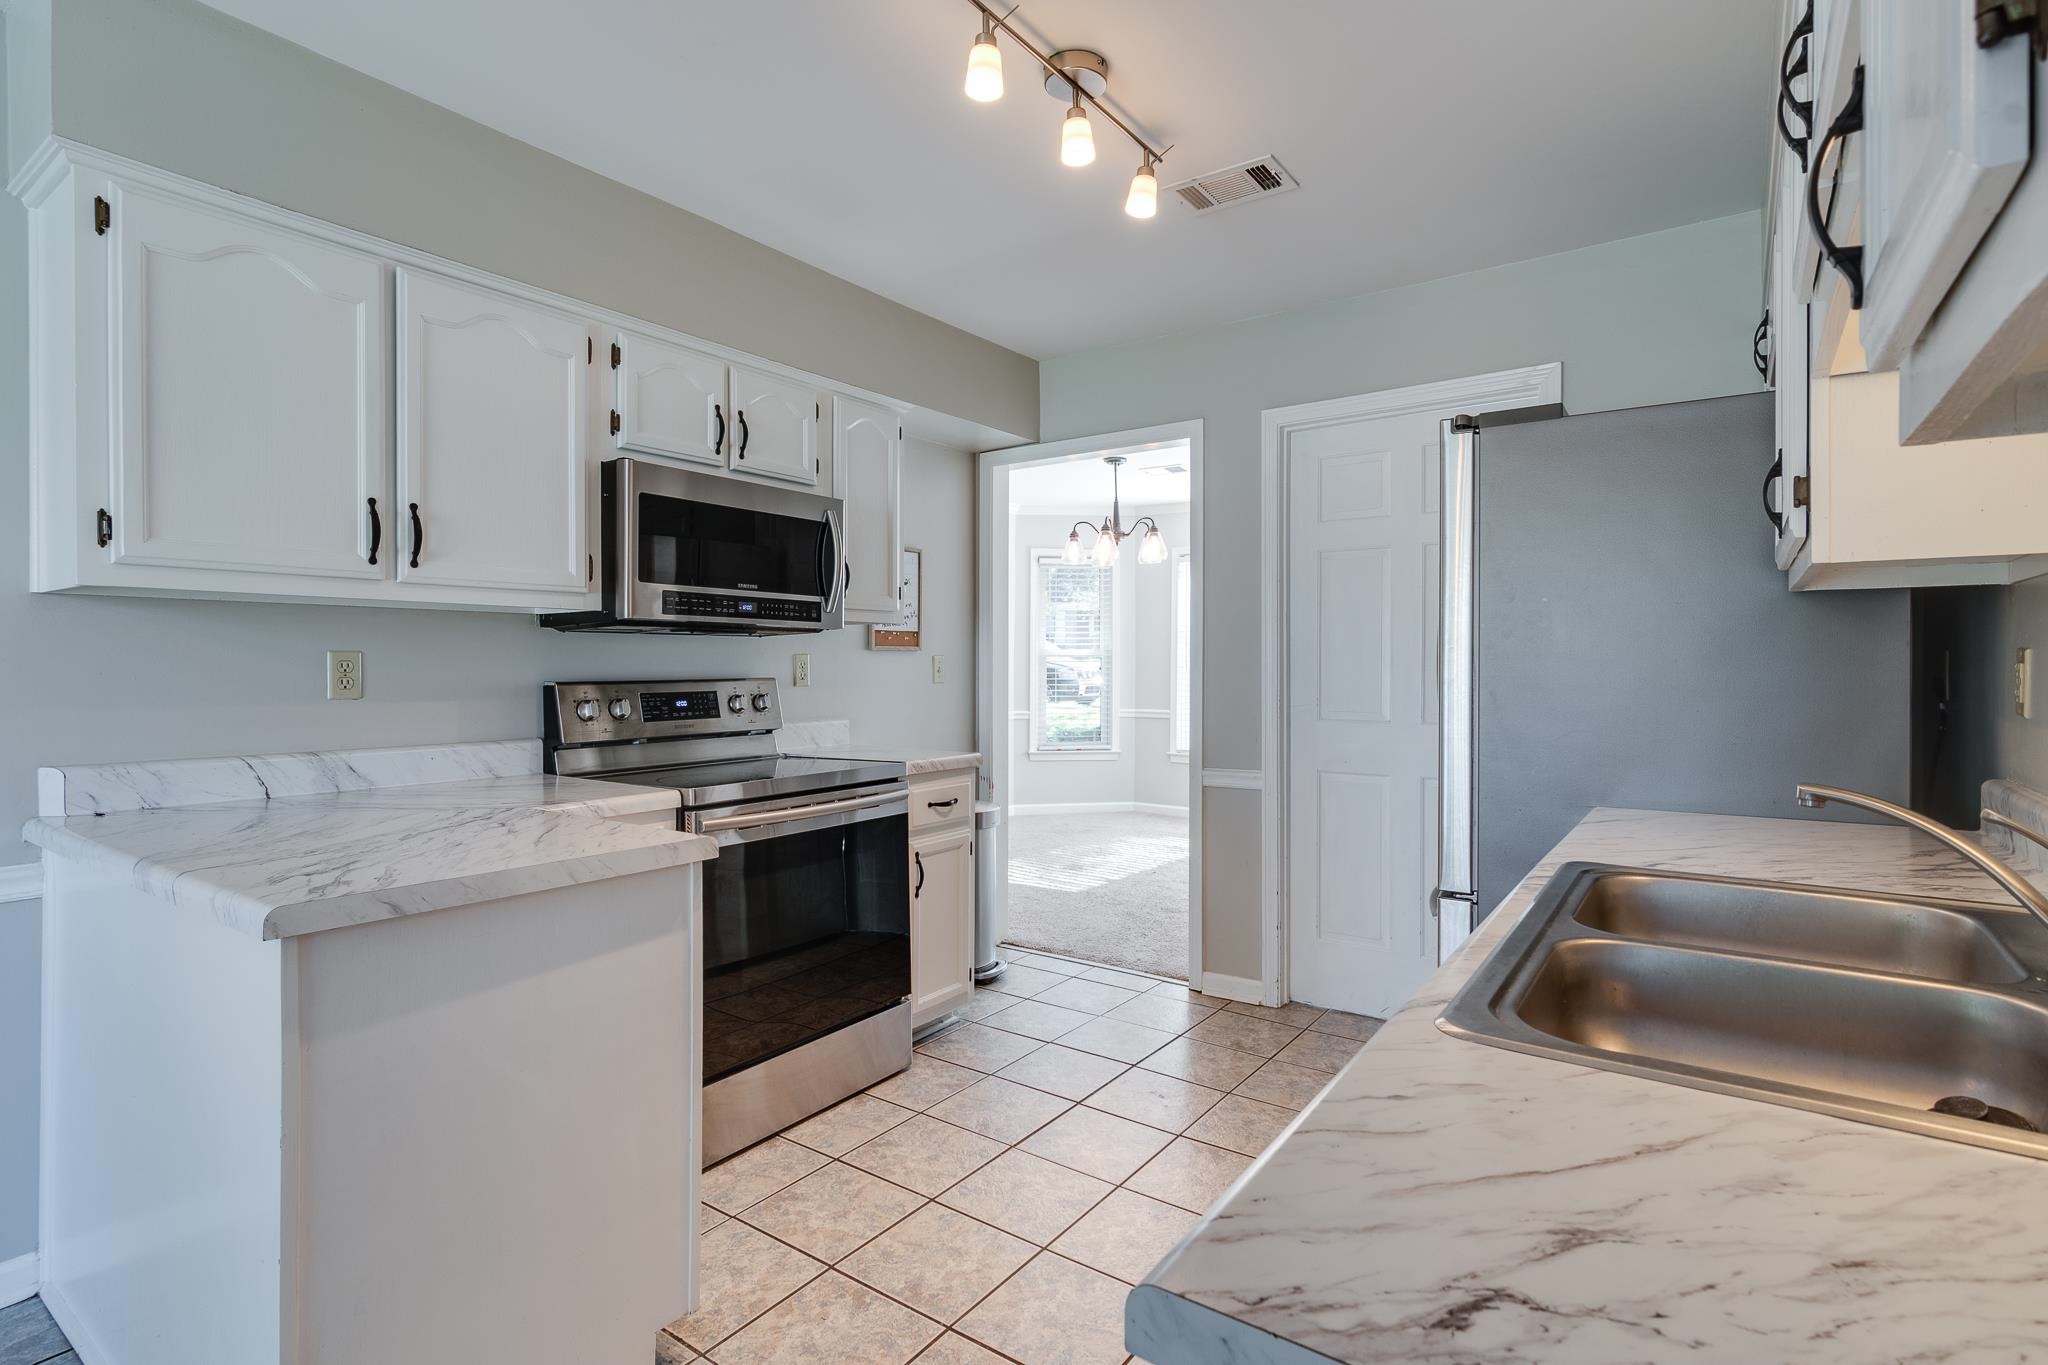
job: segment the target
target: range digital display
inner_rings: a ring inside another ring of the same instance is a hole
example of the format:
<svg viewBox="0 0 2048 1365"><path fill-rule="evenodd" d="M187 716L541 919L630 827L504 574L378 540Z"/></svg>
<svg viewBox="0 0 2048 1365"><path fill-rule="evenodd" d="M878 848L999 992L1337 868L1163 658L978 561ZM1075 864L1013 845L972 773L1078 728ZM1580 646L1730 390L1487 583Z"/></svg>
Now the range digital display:
<svg viewBox="0 0 2048 1365"><path fill-rule="evenodd" d="M707 719L719 715L719 694L712 690L682 692L641 693L639 697L640 711L644 720L650 722Z"/></svg>

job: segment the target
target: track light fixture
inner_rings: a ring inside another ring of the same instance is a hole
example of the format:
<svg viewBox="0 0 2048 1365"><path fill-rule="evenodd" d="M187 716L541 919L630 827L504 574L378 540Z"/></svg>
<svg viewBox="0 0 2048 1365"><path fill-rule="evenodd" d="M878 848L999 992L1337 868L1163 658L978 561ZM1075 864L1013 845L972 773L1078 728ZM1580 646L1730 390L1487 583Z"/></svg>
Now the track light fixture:
<svg viewBox="0 0 2048 1365"><path fill-rule="evenodd" d="M1097 157L1089 105L1139 147L1143 159L1129 186L1124 210L1130 218L1149 219L1156 216L1158 193L1156 167L1172 148L1156 149L1100 101L1108 82L1109 62L1098 53L1085 49L1065 49L1047 55L1022 36L1007 23L1015 8L999 16L980 0L970 0L981 16L981 26L971 48L964 88L968 98L985 103L1000 99L1004 89L1001 55L995 33L1005 34L1046 71L1045 89L1067 107L1061 128L1060 157L1064 165L1078 168L1092 164Z"/></svg>

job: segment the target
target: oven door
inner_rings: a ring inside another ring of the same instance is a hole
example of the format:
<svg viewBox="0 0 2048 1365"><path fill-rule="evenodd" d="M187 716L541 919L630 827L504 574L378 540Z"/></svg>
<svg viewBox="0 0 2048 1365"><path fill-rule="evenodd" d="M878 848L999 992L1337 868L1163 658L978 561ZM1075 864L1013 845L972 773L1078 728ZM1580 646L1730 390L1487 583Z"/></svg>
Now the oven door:
<svg viewBox="0 0 2048 1365"><path fill-rule="evenodd" d="M621 458L605 464L607 566L613 610L621 619L702 630L754 633L835 629L843 623L843 504L837 499Z"/></svg>
<svg viewBox="0 0 2048 1365"><path fill-rule="evenodd" d="M910 992L907 792L901 785L875 790L818 794L689 813L683 827L716 838L720 856L704 864L704 1078L706 1085L897 1006Z"/></svg>

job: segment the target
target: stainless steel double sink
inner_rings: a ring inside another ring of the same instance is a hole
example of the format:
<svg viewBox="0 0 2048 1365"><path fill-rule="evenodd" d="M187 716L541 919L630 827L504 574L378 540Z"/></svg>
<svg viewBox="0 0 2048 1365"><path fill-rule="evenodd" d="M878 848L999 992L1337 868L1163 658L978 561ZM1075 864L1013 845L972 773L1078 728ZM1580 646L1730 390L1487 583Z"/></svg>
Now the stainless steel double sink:
<svg viewBox="0 0 2048 1365"><path fill-rule="evenodd" d="M1574 863L1565 865L1437 1021L1445 1032L1489 1045L2038 1157L2048 1157L2048 930L2023 908Z"/></svg>

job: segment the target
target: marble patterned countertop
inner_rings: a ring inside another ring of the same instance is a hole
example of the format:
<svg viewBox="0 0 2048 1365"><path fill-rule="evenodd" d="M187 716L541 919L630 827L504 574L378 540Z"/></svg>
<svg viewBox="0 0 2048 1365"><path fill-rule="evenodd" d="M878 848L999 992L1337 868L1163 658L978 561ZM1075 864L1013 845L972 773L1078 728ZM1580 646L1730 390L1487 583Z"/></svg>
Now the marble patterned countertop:
<svg viewBox="0 0 2048 1365"><path fill-rule="evenodd" d="M980 753L971 751L955 752L919 749L914 746L883 745L848 745L808 748L801 751L801 756L859 761L890 761L906 763L910 778L943 772L978 768L981 762Z"/></svg>
<svg viewBox="0 0 2048 1365"><path fill-rule="evenodd" d="M126 878L175 905L201 910L234 929L267 940L687 864L716 856L714 841L664 825L623 823L614 817L676 808L677 791L541 774L538 740L497 743L42 769L39 817L25 825L22 837L53 855Z"/></svg>
<svg viewBox="0 0 2048 1365"><path fill-rule="evenodd" d="M1934 839L1897 827L1598 809L1575 828L1127 1299L1128 1346L1142 1359L1182 1362L1554 1361L1558 1362L1992 1360L2036 1359L2048 1345L2048 1305L2038 1275L2048 1258L2048 1162L1502 1050L1446 1036L1433 1021L1562 862L1581 860L1990 901L2003 893Z"/></svg>

